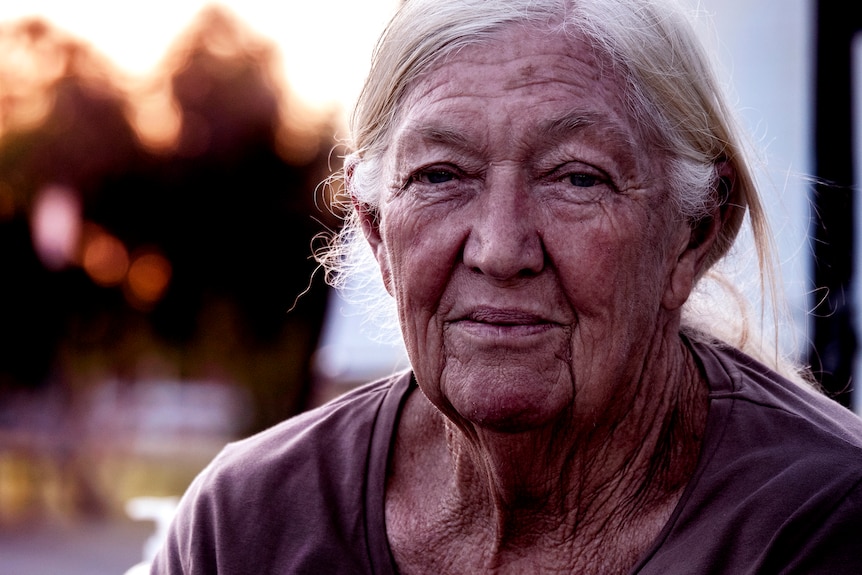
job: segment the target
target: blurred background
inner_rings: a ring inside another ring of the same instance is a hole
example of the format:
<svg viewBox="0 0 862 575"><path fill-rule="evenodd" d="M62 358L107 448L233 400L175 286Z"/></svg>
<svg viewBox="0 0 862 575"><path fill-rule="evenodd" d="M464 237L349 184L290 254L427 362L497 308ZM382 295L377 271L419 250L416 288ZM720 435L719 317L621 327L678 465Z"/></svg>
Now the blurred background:
<svg viewBox="0 0 862 575"><path fill-rule="evenodd" d="M249 435L405 363L399 348L375 345L374 332L351 303L325 286L310 256L315 235L339 226L328 204L338 189L318 185L339 166L347 110L359 91L375 40L398 0L318 0L310 2L155 0L137 5L101 0L68 1L0 2L0 574L120 573L141 559L162 503L172 501L226 441ZM775 230L792 319L781 334L785 350L811 363L837 400L856 409L850 383L856 364L855 248L853 186L853 133L854 77L862 86L862 49L854 39L862 25L843 3L808 0L700 0L700 9L711 15L717 33L702 31L726 70L725 79L763 157L759 175ZM745 245L738 252L740 277L751 263Z"/></svg>
<svg viewBox="0 0 862 575"><path fill-rule="evenodd" d="M327 289L310 256L314 236L339 225L329 205L331 190L318 185L339 166L347 103L358 93L374 40L395 7L393 2L231 3L174 0L133 5L111 1L0 3L0 573L117 573L141 559L144 540L156 526L149 520L131 522L127 505L133 498L181 495L191 479L227 441L253 433L320 402L360 380L392 369L398 351L360 354L365 363L345 362L363 342L348 324L360 321ZM340 327L324 325L334 315Z"/></svg>

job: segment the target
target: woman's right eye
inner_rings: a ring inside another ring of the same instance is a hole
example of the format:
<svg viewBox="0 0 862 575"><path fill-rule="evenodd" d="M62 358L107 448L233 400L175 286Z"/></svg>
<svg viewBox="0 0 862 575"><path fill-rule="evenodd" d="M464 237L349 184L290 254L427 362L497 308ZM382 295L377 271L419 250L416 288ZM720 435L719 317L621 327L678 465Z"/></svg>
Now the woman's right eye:
<svg viewBox="0 0 862 575"><path fill-rule="evenodd" d="M402 180L399 191L404 193L409 189L415 194L426 196L442 197L441 194L450 196L463 189L463 184L468 180L472 179L456 166L444 163L437 163L417 168L407 173L406 178Z"/></svg>
<svg viewBox="0 0 862 575"><path fill-rule="evenodd" d="M455 179L456 175L452 171L441 169L431 169L418 172L411 177L412 181L427 184L441 184L449 182Z"/></svg>

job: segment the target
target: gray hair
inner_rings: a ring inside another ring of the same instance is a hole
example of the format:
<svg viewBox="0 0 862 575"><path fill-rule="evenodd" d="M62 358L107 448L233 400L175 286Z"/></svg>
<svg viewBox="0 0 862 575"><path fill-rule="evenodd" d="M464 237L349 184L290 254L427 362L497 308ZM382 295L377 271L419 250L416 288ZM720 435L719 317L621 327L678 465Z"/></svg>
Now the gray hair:
<svg viewBox="0 0 862 575"><path fill-rule="evenodd" d="M762 277L761 294L777 299L772 261L771 236L740 134L711 63L697 37L687 11L668 0L406 0L386 28L373 55L371 69L351 118L352 151L345 159L345 169L351 172L349 194L372 209L379 205L383 188L381 164L398 118L399 105L415 80L453 52L484 41L507 25L526 25L561 31L587 39L614 74L626 83L626 107L641 131L640 137L664 160L670 198L681 217L694 222L711 214L718 202L727 202L728 216L703 268L708 269L726 255L741 228L747 210ZM357 215L349 205L344 228L335 242L317 256L334 285L340 285L356 271L375 264L366 246ZM764 359L763 342L749 337L747 322L734 334L718 333L713 325L705 325L687 302L683 320L687 335L701 339L722 339ZM722 167L733 174L732 182L723 181L719 173ZM776 352L770 364L782 368ZM724 289L733 290L725 281Z"/></svg>

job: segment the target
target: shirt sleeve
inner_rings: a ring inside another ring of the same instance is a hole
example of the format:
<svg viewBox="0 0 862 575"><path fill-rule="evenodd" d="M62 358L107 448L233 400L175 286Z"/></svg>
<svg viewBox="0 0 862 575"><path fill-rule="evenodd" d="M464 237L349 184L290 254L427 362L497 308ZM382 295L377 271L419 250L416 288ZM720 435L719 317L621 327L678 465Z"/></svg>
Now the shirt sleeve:
<svg viewBox="0 0 862 575"><path fill-rule="evenodd" d="M783 552L785 556L780 558L780 566L776 560L775 570L768 569L765 571L791 575L849 575L862 573L862 479L841 497L833 508L821 509L822 517L819 521L810 515L806 524L797 526L792 531L797 534L795 539L777 543L774 547L777 555Z"/></svg>
<svg viewBox="0 0 862 575"><path fill-rule="evenodd" d="M211 503L205 494L201 492L200 485L203 481L205 471L191 485L181 500L177 513L169 528L165 542L153 560L150 571L150 575L191 575L218 572L218 566L215 562L216 553L215 532L212 519L213 511Z"/></svg>

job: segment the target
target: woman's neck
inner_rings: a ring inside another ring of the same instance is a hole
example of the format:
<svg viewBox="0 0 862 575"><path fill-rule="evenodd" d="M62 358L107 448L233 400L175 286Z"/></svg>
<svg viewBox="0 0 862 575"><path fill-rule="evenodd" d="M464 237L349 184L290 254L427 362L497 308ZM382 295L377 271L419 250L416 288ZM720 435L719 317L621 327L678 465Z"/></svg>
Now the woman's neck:
<svg viewBox="0 0 862 575"><path fill-rule="evenodd" d="M513 559L518 564L530 555L564 554L567 563L598 555L598 548L620 550L622 563L635 561L661 529L671 513L696 465L707 412L706 386L690 353L680 341L676 348L662 350L641 373L628 402L615 405L609 412L588 420L573 413L568 421L523 433L505 433L456 426L418 393L409 401L399 434L387 498L408 498L415 505L407 515L420 514L423 526L413 524L412 538L435 532L451 534L455 544L473 536L487 552L482 564L491 571ZM401 458L406 444L409 457Z"/></svg>
<svg viewBox="0 0 862 575"><path fill-rule="evenodd" d="M647 505L664 499L684 486L696 463L706 416L706 387L688 350L661 368L644 374L636 388L638 392L628 403L615 405L608 413L580 424L580 415L544 428L521 433L502 433L473 428L465 432L444 418L443 423L456 494L474 506L480 500L493 514L501 536L523 530L531 516L556 518L570 526L590 522L590 517L606 524L615 514L625 518Z"/></svg>

